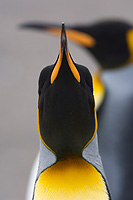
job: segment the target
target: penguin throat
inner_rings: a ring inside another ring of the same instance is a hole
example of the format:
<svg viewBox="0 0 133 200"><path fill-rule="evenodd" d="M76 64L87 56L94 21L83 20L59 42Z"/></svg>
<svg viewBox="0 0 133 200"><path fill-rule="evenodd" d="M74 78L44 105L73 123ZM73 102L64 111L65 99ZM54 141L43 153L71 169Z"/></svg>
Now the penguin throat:
<svg viewBox="0 0 133 200"><path fill-rule="evenodd" d="M46 199L47 200L62 200L60 199L69 200L83 200L81 199L88 200L88 199L95 200L107 200L109 199L107 189L104 181L100 173L89 163L82 158L68 158L68 159L61 161L57 161L54 165L42 172L39 178L36 183L35 187L34 200Z"/></svg>

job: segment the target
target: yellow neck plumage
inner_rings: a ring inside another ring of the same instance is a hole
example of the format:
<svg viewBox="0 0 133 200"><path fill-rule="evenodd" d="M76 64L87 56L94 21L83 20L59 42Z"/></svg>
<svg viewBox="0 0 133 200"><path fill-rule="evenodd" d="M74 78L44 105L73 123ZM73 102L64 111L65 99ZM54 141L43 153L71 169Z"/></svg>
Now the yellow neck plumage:
<svg viewBox="0 0 133 200"><path fill-rule="evenodd" d="M35 189L34 200L82 200L80 199L87 200L107 200L109 199L108 194L105 183L100 173L90 164L82 158L71 158L61 161L59 161L55 164L49 168L42 172L36 183Z"/></svg>

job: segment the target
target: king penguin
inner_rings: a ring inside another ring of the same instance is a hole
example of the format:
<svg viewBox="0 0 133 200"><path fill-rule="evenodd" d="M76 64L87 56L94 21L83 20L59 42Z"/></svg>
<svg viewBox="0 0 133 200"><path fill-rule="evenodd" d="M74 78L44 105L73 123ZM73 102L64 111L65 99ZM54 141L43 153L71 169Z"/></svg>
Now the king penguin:
<svg viewBox="0 0 133 200"><path fill-rule="evenodd" d="M104 82L103 92L106 87L106 92L103 96L104 102L99 104L97 108L99 127L98 126L99 144L100 152L102 157L105 170L110 187L111 192L113 200L129 200L133 199L132 187L133 183L133 161L132 152L133 130L132 126L133 120L132 116L133 110L132 102L133 92L132 88L133 82L133 27L130 23L120 20L103 20L90 25L78 25L68 26L68 29L66 30L68 38L72 41L80 45L95 57L99 63L101 70L99 74L100 76L99 80L103 79L102 80L102 86ZM27 23L23 24L23 28L30 28L42 31L44 30L55 34L59 34L58 25L52 24L40 23L36 23Z"/></svg>
<svg viewBox="0 0 133 200"><path fill-rule="evenodd" d="M93 86L91 74L87 68L74 62L69 52L67 42L64 23L62 23L60 51L55 64L45 67L42 71L39 78L39 87L38 91L39 95L38 104L38 127L40 139L40 150L38 170L34 186L34 190L32 199L35 200L82 200L107 200L111 199L108 188L107 183L102 164L101 158L99 154L97 138L97 120L95 104L93 93Z"/></svg>

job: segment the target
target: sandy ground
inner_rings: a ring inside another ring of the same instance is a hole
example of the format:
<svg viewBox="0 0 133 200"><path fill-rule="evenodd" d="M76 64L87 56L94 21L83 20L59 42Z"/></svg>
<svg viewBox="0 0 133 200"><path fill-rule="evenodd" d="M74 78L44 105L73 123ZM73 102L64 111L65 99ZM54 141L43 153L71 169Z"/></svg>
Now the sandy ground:
<svg viewBox="0 0 133 200"><path fill-rule="evenodd" d="M0 0L0 200L24 200L25 196L28 179L31 167L39 148L37 125L37 100L38 96L37 91L37 85L39 73L43 67L55 62L59 49L59 39L50 35L36 32L26 31L20 31L17 26L19 23L33 20L51 22L57 22L61 23L63 21L68 24L75 23L87 23L92 22L95 20L109 18L121 18L133 22L133 11L132 13L133 4L133 0L98 0L89 1L91 0L69 0L65 1L59 0L39 1L27 0ZM73 44L69 44L69 48L74 59L77 62L93 68L98 65L91 56L88 57L87 53Z"/></svg>

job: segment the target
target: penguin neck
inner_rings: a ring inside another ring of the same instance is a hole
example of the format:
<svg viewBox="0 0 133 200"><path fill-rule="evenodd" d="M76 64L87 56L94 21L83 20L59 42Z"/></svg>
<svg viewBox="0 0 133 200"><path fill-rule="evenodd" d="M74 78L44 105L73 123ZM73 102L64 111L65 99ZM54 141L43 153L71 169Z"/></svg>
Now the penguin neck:
<svg viewBox="0 0 133 200"><path fill-rule="evenodd" d="M64 160L60 160L58 161L53 165L41 173L36 183L34 196L34 200L45 199L53 200L52 199L58 200L60 199L71 200L83 199L85 200L89 199L94 200L109 200L108 194L105 183L100 173L89 163L82 158L80 157L75 157L71 156L73 157L68 157Z"/></svg>
<svg viewBox="0 0 133 200"><path fill-rule="evenodd" d="M82 158L82 151L81 153L75 154L69 154L67 153L61 154L58 156L57 154L57 162L58 162L62 161L67 162L80 159Z"/></svg>

